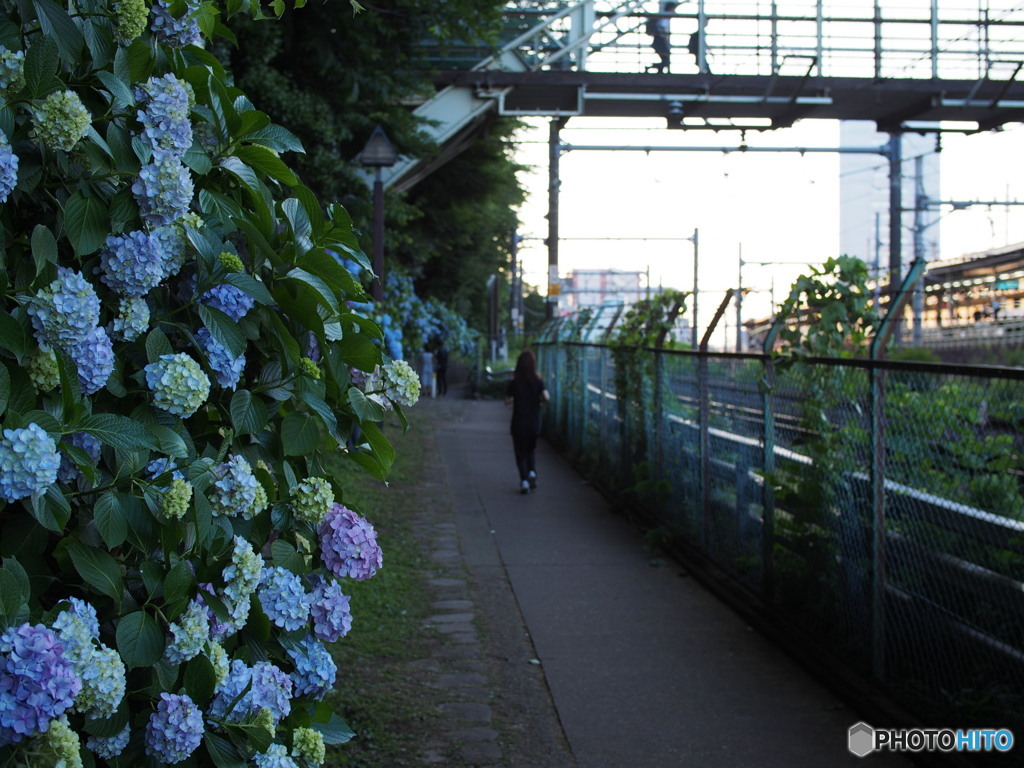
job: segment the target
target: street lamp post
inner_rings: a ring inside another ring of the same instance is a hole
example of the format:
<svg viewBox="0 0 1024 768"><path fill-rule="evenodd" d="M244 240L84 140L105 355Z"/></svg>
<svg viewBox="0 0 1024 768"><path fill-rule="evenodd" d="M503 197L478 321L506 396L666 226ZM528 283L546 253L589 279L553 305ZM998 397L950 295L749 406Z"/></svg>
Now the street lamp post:
<svg viewBox="0 0 1024 768"><path fill-rule="evenodd" d="M691 345L695 351L698 347L698 331L697 327L698 315L698 290L699 258L699 230L695 228L692 236L683 239L693 243L693 285L692 308L692 320L693 324Z"/></svg>
<svg viewBox="0 0 1024 768"><path fill-rule="evenodd" d="M376 125L359 157L360 163L369 168L374 168L375 174L373 189L373 251L372 266L377 278L370 289L374 300L380 302L383 298L384 276L384 195L381 169L392 166L398 161L398 154L380 125Z"/></svg>

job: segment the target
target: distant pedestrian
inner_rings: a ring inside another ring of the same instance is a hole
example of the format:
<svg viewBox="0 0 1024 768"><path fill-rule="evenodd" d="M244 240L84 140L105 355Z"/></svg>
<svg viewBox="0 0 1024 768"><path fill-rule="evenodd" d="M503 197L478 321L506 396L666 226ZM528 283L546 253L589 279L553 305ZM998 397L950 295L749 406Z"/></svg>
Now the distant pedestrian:
<svg viewBox="0 0 1024 768"><path fill-rule="evenodd" d="M666 14L673 14L677 6L677 2L667 2L663 0L659 6L659 14L649 16L645 32L652 37L652 45L660 60L658 64L648 67L648 71L653 69L660 73L668 73L670 68L670 56L671 52L670 35L670 19Z"/></svg>
<svg viewBox="0 0 1024 768"><path fill-rule="evenodd" d="M513 406L510 430L512 437L515 457L520 479L520 493L527 494L537 486L535 459L536 442L541 430L541 404L549 400L550 396L536 369L536 359L533 351L525 350L518 357L512 380L507 385L505 404Z"/></svg>
<svg viewBox="0 0 1024 768"><path fill-rule="evenodd" d="M999 300L997 297L993 297L991 304L992 315L994 321L999 321L999 314L1001 309L1001 305Z"/></svg>
<svg viewBox="0 0 1024 768"><path fill-rule="evenodd" d="M438 395L442 396L446 395L447 389L447 373L449 353L443 341L442 340L440 347L435 351L434 362Z"/></svg>

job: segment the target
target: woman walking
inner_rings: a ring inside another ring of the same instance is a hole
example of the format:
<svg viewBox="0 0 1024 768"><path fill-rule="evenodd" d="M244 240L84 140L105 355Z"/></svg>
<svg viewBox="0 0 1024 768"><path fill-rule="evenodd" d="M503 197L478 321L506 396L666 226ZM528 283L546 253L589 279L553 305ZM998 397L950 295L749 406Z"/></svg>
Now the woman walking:
<svg viewBox="0 0 1024 768"><path fill-rule="evenodd" d="M518 357L513 377L507 387L505 403L513 406L510 431L512 436L515 456L520 478L520 492L527 495L536 485L535 448L541 425L541 403L548 401L550 396L536 369L536 359L533 351L525 350Z"/></svg>

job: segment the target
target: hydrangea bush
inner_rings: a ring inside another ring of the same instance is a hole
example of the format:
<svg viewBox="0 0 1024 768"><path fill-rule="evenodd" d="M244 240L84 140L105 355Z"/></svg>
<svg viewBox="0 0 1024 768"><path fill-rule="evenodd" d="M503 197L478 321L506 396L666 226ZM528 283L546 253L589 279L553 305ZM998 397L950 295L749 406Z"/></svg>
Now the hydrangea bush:
<svg viewBox="0 0 1024 768"><path fill-rule="evenodd" d="M252 0L149 2L142 0L31 0L4 4L0 33L0 236L2 243L0 342L0 764L70 766L314 766L323 762L326 744L344 743L353 733L322 701L336 678L329 645L343 638L354 622L344 581L371 577L384 562L375 531L324 468L339 453L384 480L395 454L376 422L414 402L418 392L409 367L388 357L382 326L351 308L368 300L365 289L336 256L369 271L343 208L320 203L287 166L287 156L303 147L244 96L213 52L235 13L265 14Z"/></svg>

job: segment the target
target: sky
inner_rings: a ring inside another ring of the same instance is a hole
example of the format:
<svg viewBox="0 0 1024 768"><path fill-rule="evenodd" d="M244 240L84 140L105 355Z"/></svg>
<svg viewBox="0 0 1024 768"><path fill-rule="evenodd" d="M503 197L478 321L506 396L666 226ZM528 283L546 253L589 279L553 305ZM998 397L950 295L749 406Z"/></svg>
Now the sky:
<svg viewBox="0 0 1024 768"><path fill-rule="evenodd" d="M693 290L693 230L699 231L699 326L708 319L728 288L737 286L741 251L744 286L753 289L744 302L744 319L770 315L773 282L776 301L783 300L793 280L811 265L839 254L840 230L839 202L840 156L833 152L723 152L718 148L739 146L739 132L666 130L662 120L576 118L562 130L562 142L575 145L712 147L714 151L676 151L572 150L561 155L559 272L563 275L574 269L650 270L651 285ZM1018 168L1024 149L1024 127L1015 124L1000 132L973 135L943 134L940 156L941 200L1024 200L1024 183ZM547 270L548 132L547 120L534 119L520 137L516 160L532 169L520 177L530 196L520 212L524 280L545 292ZM1024 240L1024 205L941 210L939 257L950 258ZM836 121L804 120L787 129L747 134L749 147L838 148L840 127ZM734 339L735 315L730 309L724 334ZM904 174L913 174L913 161L906 157ZM885 211L887 190L883 190L880 206ZM876 163L884 167L888 162L879 155Z"/></svg>

